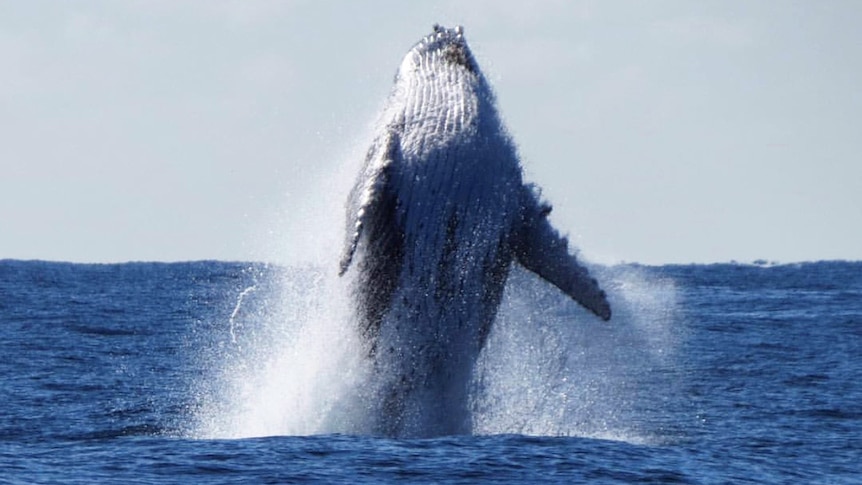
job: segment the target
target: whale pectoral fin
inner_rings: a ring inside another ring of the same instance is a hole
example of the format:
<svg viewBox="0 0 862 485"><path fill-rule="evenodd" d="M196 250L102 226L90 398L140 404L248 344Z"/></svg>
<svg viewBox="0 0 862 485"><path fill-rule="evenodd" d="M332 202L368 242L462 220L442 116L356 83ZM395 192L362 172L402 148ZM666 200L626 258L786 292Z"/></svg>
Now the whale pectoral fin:
<svg viewBox="0 0 862 485"><path fill-rule="evenodd" d="M561 236L549 223L547 216L550 211L550 206L538 204L531 196L525 211L524 222L516 248L516 256L520 264L554 285L580 304L604 320L609 320L611 316L611 309L605 294L585 266L579 263L575 255L569 253L567 238Z"/></svg>
<svg viewBox="0 0 862 485"><path fill-rule="evenodd" d="M365 225L364 219L364 215L368 208L364 205L348 214L348 219L346 231L347 237L342 255L339 264L339 276L343 276L350 267Z"/></svg>
<svg viewBox="0 0 862 485"><path fill-rule="evenodd" d="M353 257L355 253L361 233L360 222L355 224L356 230L353 234L348 236L348 240L339 263L339 276L343 276L347 271L352 263Z"/></svg>
<svg viewBox="0 0 862 485"><path fill-rule="evenodd" d="M346 237L345 245L339 265L339 276L343 276L350 267L365 225L364 219L364 215L367 210L372 198L361 202L356 194L359 184L356 185L349 198L348 203L350 207L347 212Z"/></svg>
<svg viewBox="0 0 862 485"><path fill-rule="evenodd" d="M351 265L361 237L369 223L369 219L373 218L382 199L386 180L385 170L380 170L376 173L369 174L368 178L358 183L350 197L350 204L353 208L348 213L346 233L347 238L339 266L339 276L344 275Z"/></svg>
<svg viewBox="0 0 862 485"><path fill-rule="evenodd" d="M365 166L351 192L348 199L346 238L345 244L339 267L339 276L344 275L351 265L362 235L371 221L380 217L380 213L386 211L380 207L388 208L391 197L389 189L389 170L397 149L398 140L396 135L390 131L383 138L376 141L367 154Z"/></svg>

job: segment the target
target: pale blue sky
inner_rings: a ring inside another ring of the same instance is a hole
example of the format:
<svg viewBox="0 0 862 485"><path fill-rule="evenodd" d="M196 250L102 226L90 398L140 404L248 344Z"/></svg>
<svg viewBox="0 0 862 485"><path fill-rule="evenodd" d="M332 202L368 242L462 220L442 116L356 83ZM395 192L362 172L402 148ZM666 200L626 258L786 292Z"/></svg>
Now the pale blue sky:
<svg viewBox="0 0 862 485"><path fill-rule="evenodd" d="M862 259L862 2L640 2L496 1L450 2L214 1L0 2L0 258L28 258L93 262L208 259L294 261L339 246L330 226L341 224L345 190L369 139L369 128L386 97L403 54L436 23L465 25L466 37L497 92L500 109L520 149L527 174L555 205L554 220L592 260L653 263L770 260Z"/></svg>

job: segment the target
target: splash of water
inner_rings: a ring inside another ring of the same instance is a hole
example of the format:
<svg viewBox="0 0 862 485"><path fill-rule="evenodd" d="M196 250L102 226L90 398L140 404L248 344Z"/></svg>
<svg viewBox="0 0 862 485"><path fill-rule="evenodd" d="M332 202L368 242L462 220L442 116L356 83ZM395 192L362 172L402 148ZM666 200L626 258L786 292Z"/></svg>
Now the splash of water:
<svg viewBox="0 0 862 485"><path fill-rule="evenodd" d="M636 442L655 441L643 415L653 405L638 392L638 383L652 367L670 365L679 339L674 330L676 294L672 281L651 280L633 268L598 269L617 313L610 323L600 322L545 282L526 271L515 267L486 347L479 359L471 386L471 409L474 434L511 434L580 436ZM213 392L198 410L192 436L204 438L237 438L276 435L351 434L372 434L375 406L371 406L362 391L373 385L373 373L363 350L349 305L346 285L328 268L305 266L272 273L269 280L241 292L228 323L235 337L225 345Z"/></svg>
<svg viewBox="0 0 862 485"><path fill-rule="evenodd" d="M250 295L261 295L262 291L244 294L244 305L255 308L249 311L234 311L231 330L235 336L223 348L218 362L220 366L214 377L218 383L197 412L193 436L213 438L237 438L276 435L307 435L331 432L361 432L356 427L360 418L346 400L364 379L365 363L354 350L358 345L356 332L350 327L346 303L339 298L339 282L322 271L307 267L287 269L274 275L269 291L270 295L281 294L281 298L268 301L262 298L258 301Z"/></svg>
<svg viewBox="0 0 862 485"><path fill-rule="evenodd" d="M651 370L672 365L674 350L679 343L679 336L673 329L676 318L676 291L672 281L647 279L639 272L624 268L594 269L607 289L615 315L609 323L601 323L534 275L514 267L495 326L477 368L474 421L474 432L482 434L513 433L548 436L579 436L641 443L655 441L646 414L660 412L651 396L643 396L638 391L638 384Z"/></svg>
<svg viewBox="0 0 862 485"><path fill-rule="evenodd" d="M239 293L234 309L229 318L231 341L235 344L237 343L236 334L236 328L238 324L237 317L242 308L243 299L251 292L256 291L257 287L253 285L246 288Z"/></svg>

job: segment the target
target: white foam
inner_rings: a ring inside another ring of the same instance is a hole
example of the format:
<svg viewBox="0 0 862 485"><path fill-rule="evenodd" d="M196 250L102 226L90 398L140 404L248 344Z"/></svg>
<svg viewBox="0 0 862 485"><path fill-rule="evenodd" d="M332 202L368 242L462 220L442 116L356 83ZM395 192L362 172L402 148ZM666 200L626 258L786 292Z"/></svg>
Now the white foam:
<svg viewBox="0 0 862 485"><path fill-rule="evenodd" d="M518 267L513 272L497 320L477 366L472 387L473 434L519 434L549 436L577 436L640 443L657 442L643 409L651 409L653 396L641 396L637 379L645 368L669 366L678 343L675 288L671 280L654 280L632 268L618 268L598 273L607 286L616 314L610 323L601 322L545 282ZM197 412L190 436L201 438L237 438L278 435L372 434L373 410L361 392L372 385L370 367L364 357L347 301L345 284L332 272L305 266L276 274L281 298L272 302L257 301L266 291L246 292L244 304L259 310L234 312L236 341L225 343L212 389Z"/></svg>
<svg viewBox="0 0 862 485"><path fill-rule="evenodd" d="M223 367L214 375L218 382L197 413L193 436L211 438L236 438L277 435L305 435L336 432L362 432L354 427L363 416L351 417L351 394L364 379L365 367L361 355L355 351L358 347L357 336L348 313L346 302L339 297L343 292L337 279L322 272L306 269L297 269L285 273L283 282L279 285L285 298L269 309L261 301L262 311L248 315L242 325L235 326L236 340L223 348L220 363Z"/></svg>
<svg viewBox="0 0 862 485"><path fill-rule="evenodd" d="M661 413L649 401L653 396L643 396L638 391L638 379L644 369L670 365L678 341L673 331L676 315L676 299L673 282L665 280L654 281L634 271L599 271L599 277L607 289L615 314L609 323L601 322L533 275L517 268L513 273L486 349L480 359L476 380L474 432L480 434L510 433L549 436L578 436L641 443L654 441L650 423L654 412ZM643 409L652 409L649 416L643 415Z"/></svg>

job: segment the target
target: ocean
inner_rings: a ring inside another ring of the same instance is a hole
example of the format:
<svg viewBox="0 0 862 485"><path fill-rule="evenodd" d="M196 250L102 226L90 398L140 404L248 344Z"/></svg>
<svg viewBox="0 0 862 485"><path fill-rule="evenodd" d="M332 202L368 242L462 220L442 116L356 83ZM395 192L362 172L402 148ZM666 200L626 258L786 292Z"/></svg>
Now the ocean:
<svg viewBox="0 0 862 485"><path fill-rule="evenodd" d="M389 482L478 483L862 483L862 262L828 262L647 266L628 264L592 268L609 295L615 316L603 323L524 270L513 270L498 317L471 383L472 434L421 439L392 439L372 435L363 422L361 404L354 396L370 379L335 268L218 262L95 264L2 260L0 270L0 483L372 483Z"/></svg>

